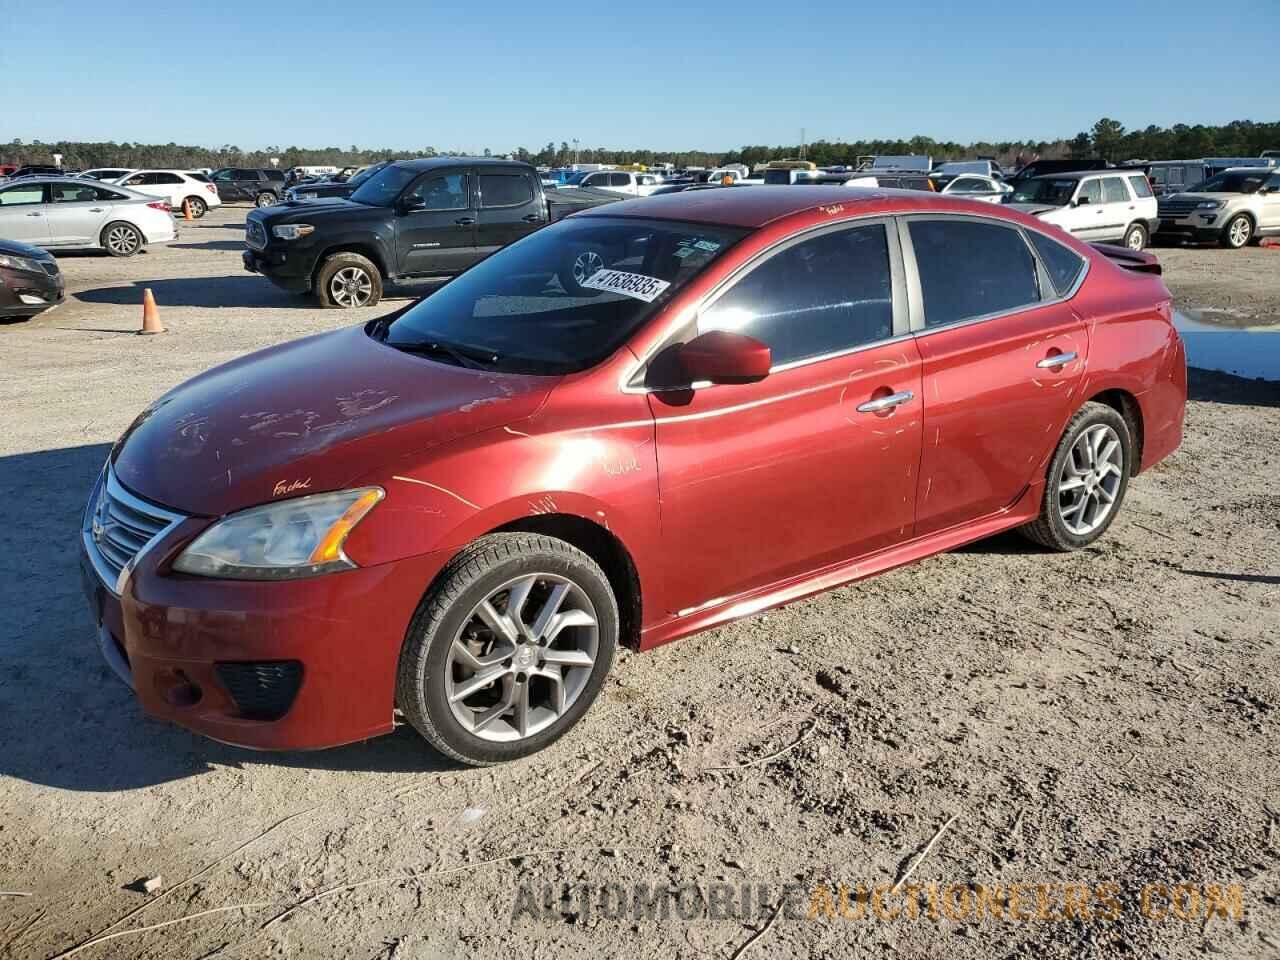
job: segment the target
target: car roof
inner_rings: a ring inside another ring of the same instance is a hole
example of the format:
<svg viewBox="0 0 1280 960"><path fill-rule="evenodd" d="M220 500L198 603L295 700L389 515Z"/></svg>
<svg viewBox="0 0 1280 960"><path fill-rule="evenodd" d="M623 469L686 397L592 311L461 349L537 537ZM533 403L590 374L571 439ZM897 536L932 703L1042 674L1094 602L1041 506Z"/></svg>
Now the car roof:
<svg viewBox="0 0 1280 960"><path fill-rule="evenodd" d="M867 212L893 213L893 207L909 208L914 212L974 212L975 208L986 207L981 213L990 216L994 205L953 199L926 190L907 190L872 187L822 186L762 186L692 190L612 203L577 213L574 217L617 216L696 222L754 229L795 214L822 210L844 213L857 204L878 208Z"/></svg>
<svg viewBox="0 0 1280 960"><path fill-rule="evenodd" d="M529 167L530 165L522 161L512 160L504 160L499 158L442 156L428 158L394 161L394 165L417 171L424 171L444 167L451 167L463 164L470 166L512 166Z"/></svg>

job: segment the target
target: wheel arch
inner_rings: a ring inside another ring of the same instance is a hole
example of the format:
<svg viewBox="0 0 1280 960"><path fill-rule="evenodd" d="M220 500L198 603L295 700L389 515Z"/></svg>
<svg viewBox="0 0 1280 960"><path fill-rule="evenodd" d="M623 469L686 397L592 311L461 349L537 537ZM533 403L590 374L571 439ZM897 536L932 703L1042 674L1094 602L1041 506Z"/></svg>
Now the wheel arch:
<svg viewBox="0 0 1280 960"><path fill-rule="evenodd" d="M384 256L375 244L359 241L348 241L336 243L322 250L317 257L311 275L313 286L316 281L327 260L333 256L342 253L353 253L364 257L372 262L381 274L384 281L389 277Z"/></svg>
<svg viewBox="0 0 1280 960"><path fill-rule="evenodd" d="M1097 402L1110 407L1120 414L1128 427L1134 443L1134 463L1136 468L1132 472L1136 474L1141 467L1143 460L1143 449L1145 437L1144 418L1140 403L1135 395L1122 388L1111 388L1097 392L1086 398L1086 402Z"/></svg>

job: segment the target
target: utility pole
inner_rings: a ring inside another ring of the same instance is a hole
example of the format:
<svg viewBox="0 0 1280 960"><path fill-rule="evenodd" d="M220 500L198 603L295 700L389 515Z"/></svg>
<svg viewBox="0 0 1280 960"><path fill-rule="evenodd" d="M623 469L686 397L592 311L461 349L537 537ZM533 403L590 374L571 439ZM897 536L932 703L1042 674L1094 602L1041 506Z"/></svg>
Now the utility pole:
<svg viewBox="0 0 1280 960"><path fill-rule="evenodd" d="M579 141L576 137L573 141L574 147L574 163L576 167L579 159L579 153L578 149Z"/></svg>
<svg viewBox="0 0 1280 960"><path fill-rule="evenodd" d="M806 130L802 126L801 130L800 159L805 160L806 144Z"/></svg>

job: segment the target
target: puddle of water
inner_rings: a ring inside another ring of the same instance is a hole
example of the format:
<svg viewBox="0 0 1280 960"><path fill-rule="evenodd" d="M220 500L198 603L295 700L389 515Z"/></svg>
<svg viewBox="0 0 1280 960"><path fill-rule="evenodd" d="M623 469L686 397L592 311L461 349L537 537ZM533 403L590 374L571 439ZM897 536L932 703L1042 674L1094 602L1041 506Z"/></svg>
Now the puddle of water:
<svg viewBox="0 0 1280 960"><path fill-rule="evenodd" d="M1184 309L1174 311L1174 323L1184 339L1189 366L1228 373L1243 377L1280 381L1280 324L1248 324L1237 316L1232 316L1226 311Z"/></svg>

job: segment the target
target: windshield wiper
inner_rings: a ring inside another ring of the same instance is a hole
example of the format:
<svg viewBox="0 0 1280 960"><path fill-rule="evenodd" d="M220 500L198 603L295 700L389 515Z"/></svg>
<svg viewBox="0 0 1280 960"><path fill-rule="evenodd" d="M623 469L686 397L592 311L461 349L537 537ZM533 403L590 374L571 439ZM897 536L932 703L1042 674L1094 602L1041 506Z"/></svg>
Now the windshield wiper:
<svg viewBox="0 0 1280 960"><path fill-rule="evenodd" d="M498 355L490 351L477 351L441 340L424 340L410 343L388 343L387 345L407 353L447 357L457 365L478 370L486 369L499 359Z"/></svg>

